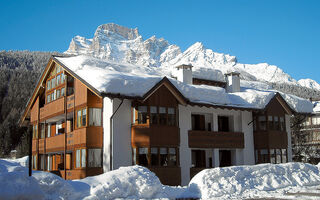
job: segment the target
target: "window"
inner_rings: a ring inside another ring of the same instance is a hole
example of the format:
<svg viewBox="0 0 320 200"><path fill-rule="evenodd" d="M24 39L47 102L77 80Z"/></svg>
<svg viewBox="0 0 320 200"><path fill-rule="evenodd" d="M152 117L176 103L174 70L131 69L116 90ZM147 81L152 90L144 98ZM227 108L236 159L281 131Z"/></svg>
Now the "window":
<svg viewBox="0 0 320 200"><path fill-rule="evenodd" d="M276 164L276 158L275 153L276 153L274 149L270 149L270 163L275 164Z"/></svg>
<svg viewBox="0 0 320 200"><path fill-rule="evenodd" d="M47 90L50 90L51 88L51 80L47 81Z"/></svg>
<svg viewBox="0 0 320 200"><path fill-rule="evenodd" d="M51 99L51 94L47 95L47 103L50 103Z"/></svg>
<svg viewBox="0 0 320 200"><path fill-rule="evenodd" d="M60 85L61 81L61 76L59 75L56 77L57 85Z"/></svg>
<svg viewBox="0 0 320 200"><path fill-rule="evenodd" d="M82 168L86 167L86 149L77 149L76 152L76 168Z"/></svg>
<svg viewBox="0 0 320 200"><path fill-rule="evenodd" d="M137 109L138 115L138 124L143 124L147 123L147 106L138 106L138 111Z"/></svg>
<svg viewBox="0 0 320 200"><path fill-rule="evenodd" d="M277 164L282 162L281 151L281 149L277 149L275 150L276 152L276 162Z"/></svg>
<svg viewBox="0 0 320 200"><path fill-rule="evenodd" d="M176 166L177 163L176 150L175 148L169 148L169 156L168 165L171 166Z"/></svg>
<svg viewBox="0 0 320 200"><path fill-rule="evenodd" d="M51 79L52 87L50 88L55 88L56 86L56 78L52 78L54 79Z"/></svg>
<svg viewBox="0 0 320 200"><path fill-rule="evenodd" d="M51 135L51 125L49 123L48 125L47 128L48 126L47 133L47 134L48 139Z"/></svg>
<svg viewBox="0 0 320 200"><path fill-rule="evenodd" d="M101 108L89 108L89 126L101 126Z"/></svg>
<svg viewBox="0 0 320 200"><path fill-rule="evenodd" d="M48 155L47 160L47 170L50 171L52 170L52 156Z"/></svg>
<svg viewBox="0 0 320 200"><path fill-rule="evenodd" d="M61 77L61 84L63 84L65 80L65 76L62 72Z"/></svg>
<svg viewBox="0 0 320 200"><path fill-rule="evenodd" d="M137 163L137 152L136 148L133 148L133 164L136 165Z"/></svg>
<svg viewBox="0 0 320 200"><path fill-rule="evenodd" d="M87 121L86 117L87 115L86 108L84 108L77 111L77 126L78 128L83 127L87 126L86 125L86 119Z"/></svg>
<svg viewBox="0 0 320 200"><path fill-rule="evenodd" d="M158 148L151 148L151 165L153 166L157 166L159 165L159 161Z"/></svg>
<svg viewBox="0 0 320 200"><path fill-rule="evenodd" d="M167 148L160 148L160 165L163 166L168 166L168 159L167 152Z"/></svg>
<svg viewBox="0 0 320 200"><path fill-rule="evenodd" d="M158 114L157 107L155 106L150 106L150 123L153 124L158 124Z"/></svg>
<svg viewBox="0 0 320 200"><path fill-rule="evenodd" d="M274 129L276 130L280 130L279 117L278 116L274 116Z"/></svg>
<svg viewBox="0 0 320 200"><path fill-rule="evenodd" d="M64 96L65 94L65 88L63 88L65 87L61 88L61 96Z"/></svg>
<svg viewBox="0 0 320 200"><path fill-rule="evenodd" d="M259 123L259 130L261 130L265 131L266 129L266 116L260 116L258 117Z"/></svg>
<svg viewBox="0 0 320 200"><path fill-rule="evenodd" d="M173 126L176 124L175 109L173 108L168 108L168 125Z"/></svg>
<svg viewBox="0 0 320 200"><path fill-rule="evenodd" d="M191 151L192 155L192 167L201 168L206 167L205 152L204 150L193 150Z"/></svg>
<svg viewBox="0 0 320 200"><path fill-rule="evenodd" d="M52 93L51 96L51 101L54 101L55 99L54 93Z"/></svg>
<svg viewBox="0 0 320 200"><path fill-rule="evenodd" d="M218 131L225 132L229 132L229 117L225 116L218 116Z"/></svg>
<svg viewBox="0 0 320 200"><path fill-rule="evenodd" d="M193 114L191 115L192 125L192 130L205 130L205 116L203 115Z"/></svg>
<svg viewBox="0 0 320 200"><path fill-rule="evenodd" d="M100 149L88 149L88 167L100 167L102 166L101 161L102 150Z"/></svg>
<svg viewBox="0 0 320 200"><path fill-rule="evenodd" d="M280 129L281 131L285 131L285 124L284 117L280 117Z"/></svg>
<svg viewBox="0 0 320 200"><path fill-rule="evenodd" d="M42 154L39 156L40 166L40 170L45 170L45 156L46 155Z"/></svg>
<svg viewBox="0 0 320 200"><path fill-rule="evenodd" d="M282 150L282 163L286 163L287 162L287 158L286 149L282 149L281 152Z"/></svg>
<svg viewBox="0 0 320 200"><path fill-rule="evenodd" d="M139 161L139 165L146 166L148 165L148 148L139 148L139 155L138 159Z"/></svg>
<svg viewBox="0 0 320 200"><path fill-rule="evenodd" d="M56 68L56 73L59 73L61 69L59 65L57 65Z"/></svg>
<svg viewBox="0 0 320 200"><path fill-rule="evenodd" d="M166 107L159 107L159 124L165 125L167 124L167 120Z"/></svg>
<svg viewBox="0 0 320 200"><path fill-rule="evenodd" d="M273 130L273 116L268 116L268 128L269 130Z"/></svg>
<svg viewBox="0 0 320 200"><path fill-rule="evenodd" d="M60 98L60 90L58 88L57 93L57 99Z"/></svg>

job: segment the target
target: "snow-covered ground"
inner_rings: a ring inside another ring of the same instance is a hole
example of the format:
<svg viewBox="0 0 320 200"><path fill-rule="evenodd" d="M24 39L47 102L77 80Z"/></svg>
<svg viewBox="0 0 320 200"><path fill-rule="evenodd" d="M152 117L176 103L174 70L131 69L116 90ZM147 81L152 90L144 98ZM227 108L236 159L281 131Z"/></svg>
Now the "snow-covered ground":
<svg viewBox="0 0 320 200"><path fill-rule="evenodd" d="M189 198L214 199L320 199L320 176L319 172L320 165L315 165L299 163L273 164L263 164L252 166L237 166L221 168L216 168L204 170L195 176L186 187L175 187L162 185L157 177L146 168L139 166L123 167L117 170L100 175L79 180L67 181L51 173L37 171L33 171L33 176L28 178L27 157L15 160L3 159L0 160L0 199L95 199L113 199L117 198L134 199L158 199Z"/></svg>

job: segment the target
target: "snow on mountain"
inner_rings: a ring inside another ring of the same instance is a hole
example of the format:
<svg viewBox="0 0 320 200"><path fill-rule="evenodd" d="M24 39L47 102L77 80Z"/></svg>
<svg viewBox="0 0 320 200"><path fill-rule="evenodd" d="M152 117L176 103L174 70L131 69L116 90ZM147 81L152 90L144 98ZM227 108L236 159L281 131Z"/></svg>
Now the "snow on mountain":
<svg viewBox="0 0 320 200"><path fill-rule="evenodd" d="M311 79L300 79L298 82L300 85L305 87L313 89L320 90L320 84L315 81Z"/></svg>
<svg viewBox="0 0 320 200"><path fill-rule="evenodd" d="M92 39L87 39L83 37L79 36L74 37L71 42L69 48L65 53L77 55L82 54L88 55L107 60L120 63L128 63L136 65L141 65L149 67L160 67L165 74L170 74L175 75L175 67L181 64L193 64L194 77L213 80L224 81L224 74L231 71L237 71L241 73L241 78L245 80L278 83L287 83L320 90L320 85L316 82L310 79L305 79L297 81L278 67L274 65L270 65L266 63L252 64L242 64L237 62L237 58L228 54L218 53L206 48L202 43L196 42L183 52L177 45L171 44L163 38L158 39L154 35L144 41L137 28L132 29L111 23L100 25L97 29Z"/></svg>

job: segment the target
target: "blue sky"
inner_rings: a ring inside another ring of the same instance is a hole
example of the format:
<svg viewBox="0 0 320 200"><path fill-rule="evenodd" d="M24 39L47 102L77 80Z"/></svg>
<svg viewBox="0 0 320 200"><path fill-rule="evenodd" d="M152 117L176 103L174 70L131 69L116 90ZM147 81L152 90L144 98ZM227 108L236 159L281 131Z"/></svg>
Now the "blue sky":
<svg viewBox="0 0 320 200"><path fill-rule="evenodd" d="M168 0L156 1L150 0L112 1L92 0L88 1L76 0L52 0L44 1L0 0L0 50L65 51L68 47L71 38L78 34L91 39L98 25L111 22L133 28L138 27L140 33L145 39L154 35L165 38L172 44L176 44L184 50L189 46L198 41L202 42L206 47L218 52L235 55L239 62L252 64L264 62L278 66L297 80L303 78L311 78L320 82L318 58L320 51L320 1L296 1L248 0L190 1Z"/></svg>

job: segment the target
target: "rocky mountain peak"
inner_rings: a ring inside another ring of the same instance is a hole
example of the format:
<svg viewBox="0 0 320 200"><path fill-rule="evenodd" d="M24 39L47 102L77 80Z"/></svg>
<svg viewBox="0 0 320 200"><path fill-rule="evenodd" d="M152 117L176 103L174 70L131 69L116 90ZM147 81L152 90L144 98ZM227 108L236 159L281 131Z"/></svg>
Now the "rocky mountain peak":
<svg viewBox="0 0 320 200"><path fill-rule="evenodd" d="M99 25L95 33L95 36L101 34L108 36L111 34L117 34L125 38L125 39L132 40L138 38L140 35L138 31L138 27L133 29L122 26L113 23L109 23L107 24Z"/></svg>

